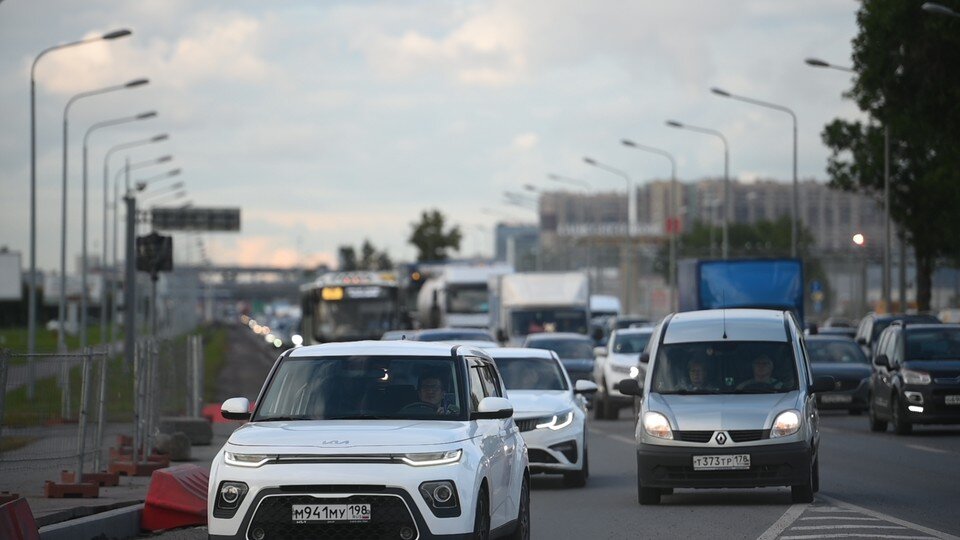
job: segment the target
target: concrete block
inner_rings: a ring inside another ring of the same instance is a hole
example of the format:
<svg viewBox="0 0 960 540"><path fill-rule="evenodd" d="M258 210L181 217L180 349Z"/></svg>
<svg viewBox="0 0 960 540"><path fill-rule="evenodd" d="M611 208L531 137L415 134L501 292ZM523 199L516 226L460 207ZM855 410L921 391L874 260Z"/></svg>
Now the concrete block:
<svg viewBox="0 0 960 540"><path fill-rule="evenodd" d="M138 504L104 512L81 518L62 522L42 527L39 530L41 540L72 540L88 538L107 539L118 539L137 538L140 534L140 526L143 504Z"/></svg>
<svg viewBox="0 0 960 540"><path fill-rule="evenodd" d="M156 448L158 452L168 455L171 461L189 461L191 458L191 443L189 438L184 432L178 432L171 434L160 433L156 438Z"/></svg>
<svg viewBox="0 0 960 540"><path fill-rule="evenodd" d="M177 432L183 432L189 439L192 446L205 446L210 445L213 437L212 427L210 423L206 418L194 417L161 417L159 425L159 429L160 433L173 434Z"/></svg>

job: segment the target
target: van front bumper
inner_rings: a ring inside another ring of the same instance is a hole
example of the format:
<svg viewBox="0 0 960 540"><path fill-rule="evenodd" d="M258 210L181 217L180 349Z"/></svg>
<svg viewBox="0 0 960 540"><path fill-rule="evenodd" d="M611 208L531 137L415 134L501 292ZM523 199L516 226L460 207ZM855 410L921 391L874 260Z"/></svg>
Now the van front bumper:
<svg viewBox="0 0 960 540"><path fill-rule="evenodd" d="M727 448L708 447L666 446L640 444L637 451L639 480L643 487L674 488L740 488L786 486L805 484L810 481L810 468L816 452L808 442L800 442L754 446L743 446ZM707 455L729 455L750 454L751 469L743 470L696 471L693 468L693 457Z"/></svg>

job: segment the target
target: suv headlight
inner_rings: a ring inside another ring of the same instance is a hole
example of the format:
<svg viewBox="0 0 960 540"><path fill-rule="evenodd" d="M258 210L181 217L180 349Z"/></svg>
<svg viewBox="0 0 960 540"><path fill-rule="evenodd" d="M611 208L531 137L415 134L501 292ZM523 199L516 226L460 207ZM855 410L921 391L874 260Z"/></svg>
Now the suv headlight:
<svg viewBox="0 0 960 540"><path fill-rule="evenodd" d="M462 449L439 452L413 453L402 454L400 457L401 461L412 466L431 466L448 464L458 462L462 455Z"/></svg>
<svg viewBox="0 0 960 540"><path fill-rule="evenodd" d="M775 438L782 437L794 434L798 432L801 424L801 417L799 412L795 410L790 410L780 413L775 419L770 434L770 438Z"/></svg>
<svg viewBox="0 0 960 540"><path fill-rule="evenodd" d="M224 454L224 460L226 464L234 466L253 468L259 467L268 462L276 459L277 455L255 454L244 454L225 451Z"/></svg>
<svg viewBox="0 0 960 540"><path fill-rule="evenodd" d="M932 383L930 373L908 369L902 369L901 372L904 384L911 384L924 385Z"/></svg>
<svg viewBox="0 0 960 540"><path fill-rule="evenodd" d="M540 418L541 422L536 425L536 429L541 429L548 428L552 430L560 430L572 424L574 415L573 410L567 410L556 414L551 417Z"/></svg>
<svg viewBox="0 0 960 540"><path fill-rule="evenodd" d="M649 411L643 414L643 428L646 433L654 437L671 440L673 439L672 431L668 419L662 414L657 412Z"/></svg>

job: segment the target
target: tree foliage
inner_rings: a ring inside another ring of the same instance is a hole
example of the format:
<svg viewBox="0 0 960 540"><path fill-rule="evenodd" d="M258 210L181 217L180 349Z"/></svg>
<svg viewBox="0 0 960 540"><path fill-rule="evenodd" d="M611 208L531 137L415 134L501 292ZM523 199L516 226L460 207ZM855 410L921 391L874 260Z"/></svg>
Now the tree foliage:
<svg viewBox="0 0 960 540"><path fill-rule="evenodd" d="M348 271L365 270L370 271L389 270L393 268L393 263L386 251L378 251L368 239L364 239L360 249L360 256L358 260L356 249L352 246L340 246L339 251L339 269L342 271Z"/></svg>
<svg viewBox="0 0 960 540"><path fill-rule="evenodd" d="M856 73L853 87L846 95L874 120L866 123L835 119L823 129L822 140L832 150L827 166L832 186L849 191L866 193L881 201L883 191L884 161L884 127L890 131L890 205L892 218L914 249L917 265L917 303L921 310L929 309L932 273L935 261L941 257L955 258L960 250L960 236L950 233L960 227L960 213L953 211L960 203L960 88L960 20L924 12L919 1L885 0L865 0L857 14L859 32L853 42L853 67Z"/></svg>
<svg viewBox="0 0 960 540"><path fill-rule="evenodd" d="M462 234L458 225L445 230L445 216L437 209L423 211L419 222L411 224L412 231L408 241L418 249L418 261L441 261L448 259L448 250L459 251Z"/></svg>

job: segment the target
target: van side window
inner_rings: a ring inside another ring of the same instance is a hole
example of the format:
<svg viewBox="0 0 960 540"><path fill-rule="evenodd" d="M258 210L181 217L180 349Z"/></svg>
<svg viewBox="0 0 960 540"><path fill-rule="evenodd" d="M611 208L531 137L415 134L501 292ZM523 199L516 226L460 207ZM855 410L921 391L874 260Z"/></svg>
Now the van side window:
<svg viewBox="0 0 960 540"><path fill-rule="evenodd" d="M891 365L901 365L903 358L903 333L901 330L892 331L889 341L890 345L889 347L890 351L889 356Z"/></svg>
<svg viewBox="0 0 960 540"><path fill-rule="evenodd" d="M502 397L499 384L495 373L492 367L484 363L480 363L477 368L480 374L482 382L484 386L484 391L487 396L491 396Z"/></svg>
<svg viewBox="0 0 960 540"><path fill-rule="evenodd" d="M885 332L880 335L877 344L875 348L875 356L878 356L882 354L887 354L886 345L888 340L889 332Z"/></svg>

